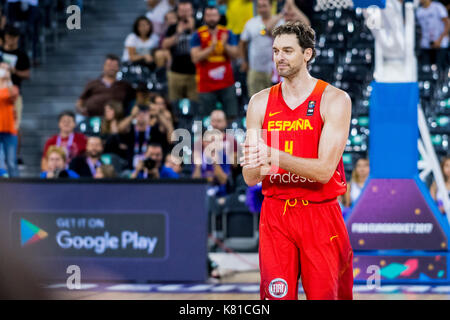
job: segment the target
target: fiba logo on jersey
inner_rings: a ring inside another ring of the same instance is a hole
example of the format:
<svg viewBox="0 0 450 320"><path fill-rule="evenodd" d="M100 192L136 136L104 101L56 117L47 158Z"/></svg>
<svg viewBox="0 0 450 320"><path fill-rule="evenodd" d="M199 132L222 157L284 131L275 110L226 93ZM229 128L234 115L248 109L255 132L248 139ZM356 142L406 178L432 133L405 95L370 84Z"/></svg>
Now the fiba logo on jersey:
<svg viewBox="0 0 450 320"><path fill-rule="evenodd" d="M282 298L286 296L288 291L288 285L286 281L284 279L280 278L276 278L271 281L269 285L269 293L275 298Z"/></svg>

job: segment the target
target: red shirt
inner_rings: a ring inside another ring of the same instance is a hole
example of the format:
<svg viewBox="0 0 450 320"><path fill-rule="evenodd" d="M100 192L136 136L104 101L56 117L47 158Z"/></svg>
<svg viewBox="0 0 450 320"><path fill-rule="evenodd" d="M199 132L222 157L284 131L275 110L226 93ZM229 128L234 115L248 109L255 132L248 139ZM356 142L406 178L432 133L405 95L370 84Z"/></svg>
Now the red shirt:
<svg viewBox="0 0 450 320"><path fill-rule="evenodd" d="M225 44L220 40L225 32L231 36L229 30L223 26L217 25L217 36L218 42L215 49L212 54L210 54L206 60L201 61L196 64L197 76L197 85L198 91L202 93L214 91L226 88L234 84L234 77L230 58L225 53ZM202 26L197 31L197 35L200 41L200 47L203 49L211 45L212 38L207 26Z"/></svg>
<svg viewBox="0 0 450 320"><path fill-rule="evenodd" d="M70 139L70 136L65 138L58 139L59 135L55 135L47 140L44 148L43 157L45 157L47 152L48 148L53 145L58 145L58 141L60 140L60 145L58 146L65 148L68 152L67 162L69 162L75 157L81 155L85 152L86 148L87 139L85 135L81 133L73 133L73 139Z"/></svg>
<svg viewBox="0 0 450 320"><path fill-rule="evenodd" d="M322 95L328 83L318 80L313 92L304 102L293 110L288 107L282 96L281 82L271 88L266 111L262 128L267 130L267 136L265 140L268 145L297 157L308 158L318 158L318 149L323 123L320 113L320 104ZM320 202L333 199L345 193L347 189L342 157L332 177L328 183L324 184L302 177L276 167L276 173L266 176L262 183L262 191L264 195L284 199L298 198L315 202ZM275 146L276 140L272 141L272 137L279 133L279 145Z"/></svg>

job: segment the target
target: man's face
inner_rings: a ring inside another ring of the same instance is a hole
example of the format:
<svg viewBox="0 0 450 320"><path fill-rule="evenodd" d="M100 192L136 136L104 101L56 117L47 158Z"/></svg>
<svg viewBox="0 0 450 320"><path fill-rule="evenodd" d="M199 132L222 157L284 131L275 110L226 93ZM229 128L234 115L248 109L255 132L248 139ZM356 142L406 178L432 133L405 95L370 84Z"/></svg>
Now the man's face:
<svg viewBox="0 0 450 320"><path fill-rule="evenodd" d="M157 146L150 146L147 151L147 157L155 161L156 163L156 167L160 168L162 160L163 159L163 155L161 147Z"/></svg>
<svg viewBox="0 0 450 320"><path fill-rule="evenodd" d="M146 125L149 123L150 115L150 111L148 110L144 111L140 110L136 118L137 124L142 125L140 126Z"/></svg>
<svg viewBox="0 0 450 320"><path fill-rule="evenodd" d="M5 46L11 47L13 48L18 47L19 36L14 36L7 34L5 34L4 39L5 42Z"/></svg>
<svg viewBox="0 0 450 320"><path fill-rule="evenodd" d="M115 78L117 73L119 70L119 64L117 60L110 59L106 59L103 70L104 71L104 75Z"/></svg>
<svg viewBox="0 0 450 320"><path fill-rule="evenodd" d="M271 5L269 0L258 0L257 3L257 14L263 17L269 17L271 14Z"/></svg>
<svg viewBox="0 0 450 320"><path fill-rule="evenodd" d="M89 157L96 158L100 157L103 151L103 147L101 139L98 137L90 137L87 142L86 149L86 153Z"/></svg>
<svg viewBox="0 0 450 320"><path fill-rule="evenodd" d="M304 66L311 57L312 55L312 49L309 48L303 53L297 38L295 34L283 34L276 37L274 41L273 48L273 57L276 64L279 75L286 78L289 78L296 75Z"/></svg>
<svg viewBox="0 0 450 320"><path fill-rule="evenodd" d="M216 110L212 112L210 117L211 125L213 128L221 131L225 131L227 124L226 117L223 111L217 110Z"/></svg>
<svg viewBox="0 0 450 320"><path fill-rule="evenodd" d="M191 3L180 3L178 7L177 14L180 19L186 19L193 16L193 12L192 5Z"/></svg>
<svg viewBox="0 0 450 320"><path fill-rule="evenodd" d="M205 24L211 29L215 29L220 20L220 15L217 9L206 9L205 12L204 21L205 19Z"/></svg>
<svg viewBox="0 0 450 320"><path fill-rule="evenodd" d="M47 161L48 165L48 171L62 170L65 168L65 164L63 158L60 154L56 152L52 152L49 156Z"/></svg>
<svg viewBox="0 0 450 320"><path fill-rule="evenodd" d="M74 129L76 125L74 119L70 116L64 115L66 116L62 116L58 124L61 132L69 133L73 132Z"/></svg>

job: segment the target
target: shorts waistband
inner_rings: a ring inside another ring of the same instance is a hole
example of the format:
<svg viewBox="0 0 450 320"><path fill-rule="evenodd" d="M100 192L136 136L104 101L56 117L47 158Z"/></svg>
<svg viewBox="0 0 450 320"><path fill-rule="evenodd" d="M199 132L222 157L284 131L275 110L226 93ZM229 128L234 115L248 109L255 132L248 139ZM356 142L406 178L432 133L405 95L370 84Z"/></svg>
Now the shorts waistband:
<svg viewBox="0 0 450 320"><path fill-rule="evenodd" d="M312 201L300 198L292 198L284 199L272 197L267 197L267 196L263 199L267 199L271 201L279 201L284 203L284 202L288 201L291 203L295 202L299 204L308 205L328 205L337 204L339 203L337 199L337 198L325 200L323 201Z"/></svg>

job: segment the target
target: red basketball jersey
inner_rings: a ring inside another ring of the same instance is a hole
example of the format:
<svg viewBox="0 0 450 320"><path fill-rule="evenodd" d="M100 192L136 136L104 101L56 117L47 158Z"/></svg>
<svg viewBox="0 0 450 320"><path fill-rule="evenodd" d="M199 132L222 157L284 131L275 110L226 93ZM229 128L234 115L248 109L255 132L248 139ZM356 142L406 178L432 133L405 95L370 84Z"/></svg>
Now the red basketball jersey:
<svg viewBox="0 0 450 320"><path fill-rule="evenodd" d="M262 135L268 145L297 157L308 158L318 158L318 149L323 123L320 110L321 97L328 83L318 80L312 93L303 103L292 110L283 99L281 82L271 88L262 129L266 130L268 136ZM262 183L262 190L264 195L281 199L287 199L298 198L315 202L320 202L334 198L345 193L347 188L342 157L332 177L326 185L292 173L279 168L275 168L276 172L265 177ZM275 138L278 133L278 139Z"/></svg>

